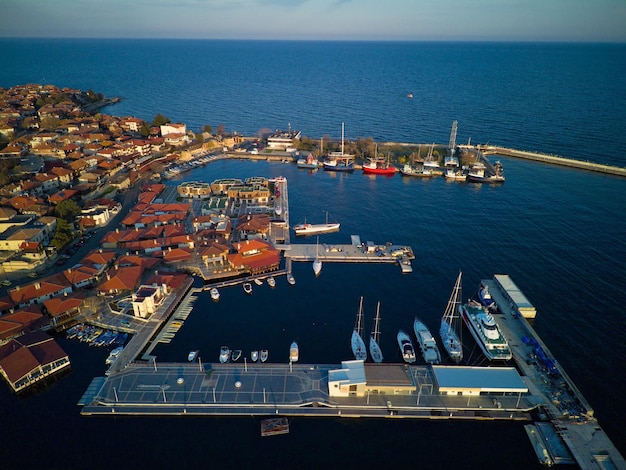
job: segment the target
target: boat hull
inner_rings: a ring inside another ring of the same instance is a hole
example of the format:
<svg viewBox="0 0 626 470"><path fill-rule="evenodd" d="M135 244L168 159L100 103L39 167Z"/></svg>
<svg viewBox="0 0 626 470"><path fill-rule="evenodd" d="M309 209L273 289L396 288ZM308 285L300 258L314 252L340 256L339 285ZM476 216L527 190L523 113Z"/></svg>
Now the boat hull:
<svg viewBox="0 0 626 470"><path fill-rule="evenodd" d="M367 350L364 342L362 338L355 329L352 334L351 343L352 351L354 356L356 360L361 360L365 361L367 358Z"/></svg>
<svg viewBox="0 0 626 470"><path fill-rule="evenodd" d="M381 363L383 360L383 356L382 351L377 341L372 337L371 336L369 343L369 352L372 359L375 363Z"/></svg>
<svg viewBox="0 0 626 470"><path fill-rule="evenodd" d="M293 226L296 236L306 236L318 234L328 233L335 232L339 231L340 227L340 223L332 223L328 224L300 224Z"/></svg>
<svg viewBox="0 0 626 470"><path fill-rule="evenodd" d="M497 340L490 340L483 335L479 322L481 321L481 315L487 315L481 306L472 306L464 305L459 307L460 313L463 320L473 337L485 356L491 361L496 360L508 360L512 358L511 350L506 340L499 329L496 326L499 337Z"/></svg>
<svg viewBox="0 0 626 470"><path fill-rule="evenodd" d="M435 364L439 364L441 361L440 353L434 338L424 323L416 317L414 320L414 331L424 359L426 363Z"/></svg>
<svg viewBox="0 0 626 470"><path fill-rule="evenodd" d="M397 341L404 361L408 363L413 363L416 361L415 350L412 343L410 338L404 331L400 330L397 335Z"/></svg>
<svg viewBox="0 0 626 470"><path fill-rule="evenodd" d="M396 169L392 167L384 168L373 168L365 166L363 166L363 173L365 174L382 175L394 176L396 172Z"/></svg>
<svg viewBox="0 0 626 470"><path fill-rule="evenodd" d="M442 340L442 344L451 359L457 364L461 362L463 358L462 346L457 334L452 327L448 322L442 320L440 330L440 336Z"/></svg>

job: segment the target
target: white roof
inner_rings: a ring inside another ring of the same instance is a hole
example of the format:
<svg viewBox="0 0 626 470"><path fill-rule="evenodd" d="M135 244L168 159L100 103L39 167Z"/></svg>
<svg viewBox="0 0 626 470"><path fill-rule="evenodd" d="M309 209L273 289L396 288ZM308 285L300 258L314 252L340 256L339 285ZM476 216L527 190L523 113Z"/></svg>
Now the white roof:
<svg viewBox="0 0 626 470"><path fill-rule="evenodd" d="M457 390L462 389L473 390L481 392L493 392L502 393L506 392L519 393L528 393L528 388L514 367L480 367L458 366L438 366L434 365L432 368L439 390L443 391L447 389L452 389Z"/></svg>
<svg viewBox="0 0 626 470"><path fill-rule="evenodd" d="M339 382L353 384L365 384L366 382L364 363L364 360L352 360L350 361L342 361L342 369L331 370L328 372L329 376L329 382Z"/></svg>

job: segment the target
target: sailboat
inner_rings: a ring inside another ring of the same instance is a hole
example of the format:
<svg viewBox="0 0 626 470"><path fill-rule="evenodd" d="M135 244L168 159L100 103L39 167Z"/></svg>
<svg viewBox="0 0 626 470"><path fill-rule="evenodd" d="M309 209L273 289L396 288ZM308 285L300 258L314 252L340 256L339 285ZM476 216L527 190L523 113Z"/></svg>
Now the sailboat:
<svg viewBox="0 0 626 470"><path fill-rule="evenodd" d="M312 266L315 276L318 276L321 271L322 267L322 262L319 258L318 249L319 236L316 242L316 256Z"/></svg>
<svg viewBox="0 0 626 470"><path fill-rule="evenodd" d="M303 236L315 234L328 233L335 232L340 229L340 223L334 222L329 223L328 218L328 212L326 212L326 223L318 224L311 224L306 222L299 224L293 226L296 236Z"/></svg>
<svg viewBox="0 0 626 470"><path fill-rule="evenodd" d="M361 297L360 302L359 310L357 316L355 327L352 334L351 340L351 344L352 350L356 360L361 360L365 361L367 358L367 352L365 344L362 337L363 324L362 326L363 318L362 305L363 297Z"/></svg>
<svg viewBox="0 0 626 470"><path fill-rule="evenodd" d="M323 163L324 170L333 171L354 172L354 155L344 153L344 124L342 121L342 129L341 152L330 152L327 156Z"/></svg>
<svg viewBox="0 0 626 470"><path fill-rule="evenodd" d="M382 362L383 358L382 350L379 345L380 329L379 331L380 314L379 316L380 301L377 305L377 310L373 329L370 336L369 347L369 351L372 358L374 362L378 363Z"/></svg>
<svg viewBox="0 0 626 470"><path fill-rule="evenodd" d="M462 271L459 274L455 284L446 308L441 320L440 333L443 345L451 359L456 363L460 363L463 358L463 354L462 345L457 332L459 325L458 307L460 306Z"/></svg>

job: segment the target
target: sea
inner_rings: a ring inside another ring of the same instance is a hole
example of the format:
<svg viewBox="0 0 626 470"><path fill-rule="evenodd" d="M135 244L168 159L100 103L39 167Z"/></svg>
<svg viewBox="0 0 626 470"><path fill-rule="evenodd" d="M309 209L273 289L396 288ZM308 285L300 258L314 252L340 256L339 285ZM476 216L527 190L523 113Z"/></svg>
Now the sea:
<svg viewBox="0 0 626 470"><path fill-rule="evenodd" d="M459 270L463 272L463 297L474 297L481 280L508 273L538 311L533 327L592 406L598 421L622 454L626 454L626 341L626 178L492 155L503 164L507 181L501 185L447 182L444 178L416 179L300 170L293 164L239 160L220 160L166 182L207 181L225 177L282 176L288 179L291 222L322 222L326 215L342 223L340 232L320 236L320 244L349 243L353 233L365 241L410 245L416 256L411 274L402 274L396 265L325 264L317 279L308 263L294 263L295 286L280 278L275 289L257 285L249 297L238 287L224 289L219 303L202 296L172 342L156 348L157 361L185 361L189 350L198 348L204 361L216 361L222 343L244 350L269 348L271 362L287 362L290 341L299 341L301 363L338 363L351 358L350 337L362 295L368 332L379 301L381 305L381 343L386 362L400 362L395 336L399 328L410 330L414 315L419 315L435 334ZM91 90L122 100L101 112L151 120L159 113L198 132L205 125L251 136L267 130L294 128L311 138L340 139L342 122L347 140L370 137L379 142L448 143L452 121L458 120L457 143L488 143L626 167L626 45L622 44L129 40L0 39L0 87L37 83ZM104 375L107 351L59 337L73 364L70 374L28 396L14 396L6 385L0 386L1 468L369 468L536 468L540 466L521 423L436 420L293 418L290 435L267 438L260 437L258 418L140 417L82 417L77 403L94 376ZM465 353L470 364L486 365L468 332L464 332Z"/></svg>

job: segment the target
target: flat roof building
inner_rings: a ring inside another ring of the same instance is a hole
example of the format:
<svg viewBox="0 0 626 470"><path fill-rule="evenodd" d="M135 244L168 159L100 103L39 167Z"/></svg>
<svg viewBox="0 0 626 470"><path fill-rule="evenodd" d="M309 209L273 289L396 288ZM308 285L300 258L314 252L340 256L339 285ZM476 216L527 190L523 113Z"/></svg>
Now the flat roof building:
<svg viewBox="0 0 626 470"><path fill-rule="evenodd" d="M432 369L435 381L436 389L442 395L462 395L501 394L513 394L528 393L528 388L514 367L482 367L460 366L439 366L433 365Z"/></svg>

